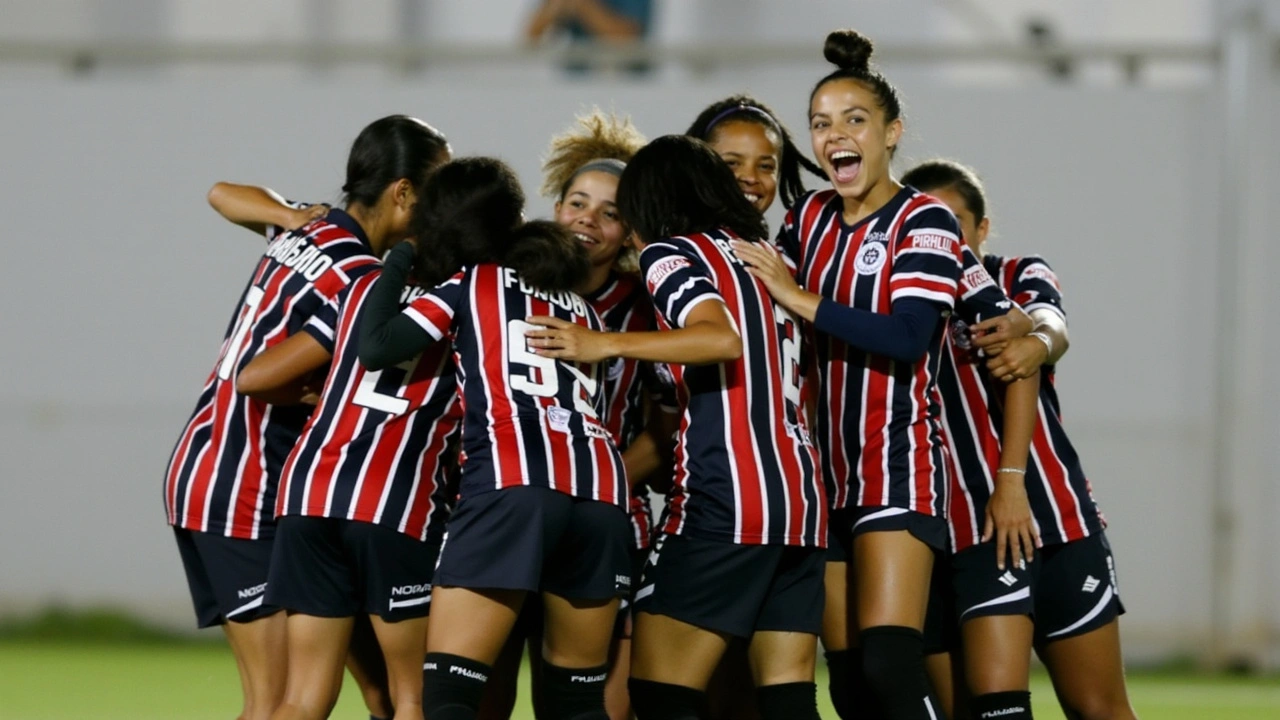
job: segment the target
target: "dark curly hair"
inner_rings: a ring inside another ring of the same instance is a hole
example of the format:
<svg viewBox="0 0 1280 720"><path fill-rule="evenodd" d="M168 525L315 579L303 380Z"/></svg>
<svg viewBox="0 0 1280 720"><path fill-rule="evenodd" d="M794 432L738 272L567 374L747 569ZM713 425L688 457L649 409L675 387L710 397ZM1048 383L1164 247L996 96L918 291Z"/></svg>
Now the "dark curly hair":
<svg viewBox="0 0 1280 720"><path fill-rule="evenodd" d="M410 227L410 235L417 238L414 273L420 283L433 285L443 281L464 267L485 263L496 263L515 269L525 281L540 289L551 291L570 290L579 285L589 272L590 266L586 250L568 231L549 221L523 222L525 197L514 171L500 160L486 157L469 157L452 161L438 168L427 180L416 205Z"/></svg>
<svg viewBox="0 0 1280 720"><path fill-rule="evenodd" d="M727 228L745 240L761 240L768 236L767 225L762 216L742 193L732 172L720 157L703 141L683 135L666 135L651 142L634 155L621 177L618 189L618 208L624 220L646 244L671 236L712 231L718 228Z"/></svg>

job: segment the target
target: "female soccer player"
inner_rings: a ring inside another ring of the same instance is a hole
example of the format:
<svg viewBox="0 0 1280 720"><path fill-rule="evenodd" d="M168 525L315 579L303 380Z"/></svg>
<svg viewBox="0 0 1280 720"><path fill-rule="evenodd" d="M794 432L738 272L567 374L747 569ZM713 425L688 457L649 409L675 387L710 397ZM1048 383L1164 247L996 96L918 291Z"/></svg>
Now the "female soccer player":
<svg viewBox="0 0 1280 720"><path fill-rule="evenodd" d="M412 223L418 251L406 243L394 248L361 314L360 360L369 370L383 370L423 352L448 335L452 342L464 411L460 500L450 520L435 576L424 678L424 714L433 720L469 720L475 717L486 680L528 593L540 593L544 608L542 704L549 717L604 720L603 694L609 649L620 598L629 585L631 532L627 515L628 495L621 457L601 419L604 411L601 364L558 362L531 352L525 339L528 315L550 315L601 330L599 317L573 289L590 273L586 247L556 223L522 223L524 197L513 171L496 159L470 158L443 165L428 181ZM422 278L457 273L400 312L397 304L411 263Z"/></svg>
<svg viewBox="0 0 1280 720"><path fill-rule="evenodd" d="M750 95L734 95L711 104L700 113L684 134L705 141L729 166L748 201L763 215L780 195L786 208L805 192L801 172L802 168L821 176L821 170L796 147L789 132L770 108ZM750 720L758 716L754 694L751 690L750 668L745 645L736 640L728 649L707 690L709 714L711 718L731 718L735 720Z"/></svg>
<svg viewBox="0 0 1280 720"><path fill-rule="evenodd" d="M683 136L667 136L651 142L630 161L617 188L620 211L643 245L640 261L663 331L594 334L549 317L529 320L547 328L528 335L539 356L588 360L619 357L672 364L682 418L676 450L674 483L662 528L637 590L630 689L632 703L640 720L696 718L708 680L732 637L750 638L750 657L763 718L817 718L813 673L822 602L822 545L826 536L826 505L799 403L799 334L797 321L770 298L729 250L733 240L763 238L767 231L759 212L745 199L730 170L704 142Z"/></svg>
<svg viewBox="0 0 1280 720"><path fill-rule="evenodd" d="M935 550L947 545L943 503L948 475L933 387L944 334L943 314L959 308L971 321L1009 312L1011 305L960 240L954 216L941 203L893 181L888 167L903 130L898 94L884 77L870 68L871 41L849 29L829 34L823 54L838 68L817 83L809 100L812 148L834 189L806 194L790 211L779 242L797 267L795 278L776 254L746 245L738 250L780 304L816 327L818 443L835 513L832 522L833 540L849 553L855 597L850 606L844 564L829 563L826 642L831 667L833 701L842 717L852 717L851 686L864 677L890 719L927 720L938 713L924 670L922 629ZM861 647L861 664L846 649Z"/></svg>
<svg viewBox="0 0 1280 720"><path fill-rule="evenodd" d="M707 142L729 166L748 200L763 215L780 194L785 206L789 208L805 191L800 172L802 168L822 177L822 170L799 151L787 130L773 111L760 101L748 95L734 95L712 104L701 112L684 134Z"/></svg>
<svg viewBox="0 0 1280 720"><path fill-rule="evenodd" d="M607 331L649 330L654 326L653 310L636 269L636 258L616 206L617 185L626 163L645 142L630 122L596 111L579 119L575 128L554 138L544 164L543 195L555 199L555 221L571 232L586 248L592 266L582 285L575 289L599 315ZM655 392L653 370L637 361L620 359L608 365L603 390L608 410L602 421L620 449L631 490L631 516L633 532L632 587L638 585L638 575L649 546L652 522L646 478L658 469L662 454L649 425L661 423L660 408L649 400ZM528 603L488 686L482 717L508 718L515 699L515 683L523 635L528 634L534 704L537 709L541 670L541 633L535 616L541 613L535 603ZM625 720L631 716L626 686L630 655L630 615L620 619L605 692L606 709L613 720Z"/></svg>
<svg viewBox="0 0 1280 720"><path fill-rule="evenodd" d="M272 720L327 717L340 691L341 672L358 612L368 615L385 658L392 704L398 718L421 717L422 659L425 652L432 575L452 494L447 481L454 464L456 430L461 419L449 347L440 343L409 362L383 372L367 372L356 360L359 313L378 274L374 271L356 280L297 334L258 356L239 374L238 389L251 395L274 396L296 386L314 371L332 362L317 408L285 465L277 507L278 526L266 601L287 610L289 660L286 697ZM417 287L406 290L404 303L426 291Z"/></svg>
<svg viewBox="0 0 1280 720"><path fill-rule="evenodd" d="M236 375L255 355L297 331L356 278L375 268L378 253L404 237L417 188L430 168L449 155L445 137L421 121L403 116L388 116L368 125L355 140L348 160L345 209L332 209L322 218L292 233L268 232L269 245L251 277L229 326L217 361L191 417L177 443L166 474L165 501L169 524L174 525L200 627L222 624L238 661L245 698L244 718L267 719L279 702L284 689L284 619L264 599L274 531L274 504L280 472L311 410L309 406L272 405L238 394L234 387Z"/></svg>
<svg viewBox="0 0 1280 720"><path fill-rule="evenodd" d="M1117 621L1123 609L1115 582L1114 561L1103 530L1105 524L1077 456L1065 433L1052 380L1055 366L1066 351L1068 338L1059 282L1047 263L1037 256L1007 258L983 252L989 229L984 189L973 171L952 161L931 161L912 169L902 181L942 200L956 213L965 241L1009 295L1031 314L1037 329L1024 338L976 337L971 350L957 343L945 359L939 386L942 395L944 429L955 463L949 517L955 553L952 559L956 597L963 637L965 670L976 714L999 712L1001 718L1031 717L1028 687L1029 658L1033 644L1048 668L1065 714L1073 718L1134 718L1126 693ZM1038 371L1042 375L1030 462L1025 467L1025 480L998 472L1008 461L995 458L1007 437L995 434L1003 408L987 400L997 388L993 378L1030 377ZM1030 567L1015 561L1006 565L1001 542L990 543L991 521L1012 488L1029 505L1044 544ZM1005 345L990 361L976 356L973 349ZM974 330L998 329L999 321L987 321Z"/></svg>

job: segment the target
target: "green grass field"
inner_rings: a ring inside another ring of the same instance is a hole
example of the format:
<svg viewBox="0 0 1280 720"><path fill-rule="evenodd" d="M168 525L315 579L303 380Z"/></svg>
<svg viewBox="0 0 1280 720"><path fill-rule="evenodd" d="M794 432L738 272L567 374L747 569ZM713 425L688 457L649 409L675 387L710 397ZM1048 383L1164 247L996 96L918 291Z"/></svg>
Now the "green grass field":
<svg viewBox="0 0 1280 720"><path fill-rule="evenodd" d="M239 710L238 676L229 650L222 645L201 643L175 644L73 644L62 642L0 641L0 720L55 720L90 718L105 720L137 720L182 718L186 720L231 720ZM1133 675L1130 684L1134 704L1143 720L1275 720L1280 717L1280 679L1212 678L1190 675ZM1033 689L1036 716L1042 720L1061 718L1046 677L1037 677ZM355 688L349 682L332 717L349 720L364 720L367 716ZM825 698L821 697L823 718L836 718ZM516 716L522 720L533 717L522 705Z"/></svg>

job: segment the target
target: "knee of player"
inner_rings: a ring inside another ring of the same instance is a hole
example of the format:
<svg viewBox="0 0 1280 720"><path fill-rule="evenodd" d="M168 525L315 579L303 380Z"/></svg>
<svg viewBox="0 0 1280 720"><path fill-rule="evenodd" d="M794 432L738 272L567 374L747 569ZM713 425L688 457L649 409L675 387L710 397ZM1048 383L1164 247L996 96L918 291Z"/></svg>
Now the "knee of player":
<svg viewBox="0 0 1280 720"><path fill-rule="evenodd" d="M867 682L881 694L891 692L907 678L924 677L923 638L919 631L905 627L883 626L865 629L859 636L862 649L862 669Z"/></svg>

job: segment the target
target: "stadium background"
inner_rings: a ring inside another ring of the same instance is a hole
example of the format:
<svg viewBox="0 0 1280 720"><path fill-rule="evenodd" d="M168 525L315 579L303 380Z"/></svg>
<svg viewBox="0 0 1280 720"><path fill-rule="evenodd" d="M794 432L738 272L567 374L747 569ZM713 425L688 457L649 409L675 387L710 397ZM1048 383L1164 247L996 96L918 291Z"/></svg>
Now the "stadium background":
<svg viewBox="0 0 1280 720"><path fill-rule="evenodd" d="M656 0L648 50L650 72L565 74L557 57L561 44L531 52L518 39L534 0L4 0L0 28L0 177L7 269L0 303L0 620L21 620L48 608L118 608L153 625L188 628L191 607L159 499L162 467L217 349L231 304L261 246L205 206L203 193L218 179L267 184L301 201L336 201L349 142L368 120L396 111L420 116L448 133L456 154L496 154L514 164L532 197L540 183L538 159L552 135L593 104L631 115L649 137L683 130L704 105L731 92L750 91L779 110L807 153L806 98L822 72L821 38L832 27L855 26L876 40L883 70L905 95L907 130L897 168L941 154L976 166L988 184L996 251L1046 255L1064 281L1074 345L1058 374L1068 425L1107 516L1128 614L1122 623L1127 656L1134 667L1186 662L1200 668L1280 669L1280 402L1277 326L1280 190L1280 3L1273 0L802 0ZM546 215L550 203L535 199L530 214Z"/></svg>

